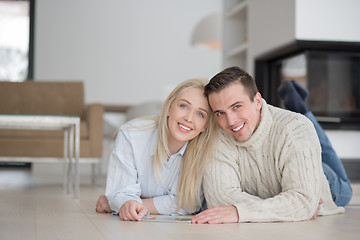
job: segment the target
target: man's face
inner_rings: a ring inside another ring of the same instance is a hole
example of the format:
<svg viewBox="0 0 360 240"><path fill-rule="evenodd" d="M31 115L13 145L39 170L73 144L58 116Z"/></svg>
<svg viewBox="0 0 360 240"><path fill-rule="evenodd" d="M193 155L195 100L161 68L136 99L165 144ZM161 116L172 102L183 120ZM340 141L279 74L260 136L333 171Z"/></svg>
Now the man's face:
<svg viewBox="0 0 360 240"><path fill-rule="evenodd" d="M209 96L209 102L219 124L228 134L234 136L237 141L242 142L246 141L250 138L257 128L260 122L261 116L262 99L260 93L257 93L252 102L250 99L242 84L238 82L232 83L224 89L217 93L211 93Z"/></svg>

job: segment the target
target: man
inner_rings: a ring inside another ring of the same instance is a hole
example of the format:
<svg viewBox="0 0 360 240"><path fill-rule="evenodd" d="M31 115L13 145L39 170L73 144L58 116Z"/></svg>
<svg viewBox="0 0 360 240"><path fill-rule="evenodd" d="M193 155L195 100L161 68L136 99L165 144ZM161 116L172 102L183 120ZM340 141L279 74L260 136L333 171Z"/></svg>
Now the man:
<svg viewBox="0 0 360 240"><path fill-rule="evenodd" d="M299 221L313 219L318 215L326 215L344 212L344 208L336 206L331 196L330 189L322 168L320 143L313 124L304 115L285 110L268 105L262 98L253 79L249 74L237 67L232 67L224 70L213 77L205 88L205 94L221 128L218 141L216 144L214 158L209 164L204 175L204 193L209 209L198 214L192 219L193 223L259 222L276 221Z"/></svg>

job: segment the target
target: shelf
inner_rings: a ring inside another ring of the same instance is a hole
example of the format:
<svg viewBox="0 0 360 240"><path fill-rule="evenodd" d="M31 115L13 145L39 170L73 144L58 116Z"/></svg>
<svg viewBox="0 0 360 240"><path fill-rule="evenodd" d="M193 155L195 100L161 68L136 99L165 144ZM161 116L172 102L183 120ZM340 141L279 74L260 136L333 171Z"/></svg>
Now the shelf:
<svg viewBox="0 0 360 240"><path fill-rule="evenodd" d="M236 5L231 9L230 8L226 14L226 17L231 18L231 17L235 17L236 15L241 14L242 11L245 11L248 5L247 1L244 1Z"/></svg>
<svg viewBox="0 0 360 240"><path fill-rule="evenodd" d="M249 0L240 1L238 0L223 0L224 4L224 16L223 45L223 67L234 66L240 66L246 70L247 66L248 50L248 16Z"/></svg>
<svg viewBox="0 0 360 240"><path fill-rule="evenodd" d="M246 53L248 47L247 43L245 43L243 44L238 46L230 50L229 50L225 53L226 57L234 57L240 55L242 55Z"/></svg>

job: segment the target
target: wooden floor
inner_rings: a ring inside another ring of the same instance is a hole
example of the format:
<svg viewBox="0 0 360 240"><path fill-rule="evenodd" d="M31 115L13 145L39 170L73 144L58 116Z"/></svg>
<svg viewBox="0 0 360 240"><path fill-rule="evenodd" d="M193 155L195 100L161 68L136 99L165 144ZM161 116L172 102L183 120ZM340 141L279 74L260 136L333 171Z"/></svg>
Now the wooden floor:
<svg viewBox="0 0 360 240"><path fill-rule="evenodd" d="M269 240L276 239L316 239L337 240L360 239L360 184L354 185L354 197L350 205L346 209L346 213L334 216L320 217L315 220L295 223L248 223L217 225L198 225L186 223L121 222L118 217L108 214L99 214L95 212L95 203L99 194L104 193L104 187L95 187L83 182L80 189L80 200L74 200L72 196L64 192L61 182L41 181L32 175L30 171L18 170L0 169L0 240L17 239L80 239L88 240L97 239L183 239L219 239L223 240L230 239L265 239Z"/></svg>

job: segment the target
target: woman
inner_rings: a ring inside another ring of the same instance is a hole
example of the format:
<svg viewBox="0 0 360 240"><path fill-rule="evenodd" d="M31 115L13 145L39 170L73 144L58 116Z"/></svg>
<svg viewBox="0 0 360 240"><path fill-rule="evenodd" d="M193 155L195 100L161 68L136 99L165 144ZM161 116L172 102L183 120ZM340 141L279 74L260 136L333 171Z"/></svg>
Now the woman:
<svg viewBox="0 0 360 240"><path fill-rule="evenodd" d="M203 199L201 188L202 178L207 159L211 159L212 138L210 137L216 126L213 116L204 93L205 80L193 79L182 83L174 89L164 102L159 118L138 118L123 125L118 134L113 151L110 158L107 179L106 194L99 197L96 207L96 212L117 212L122 220L140 221L147 214L189 214L198 211Z"/></svg>

